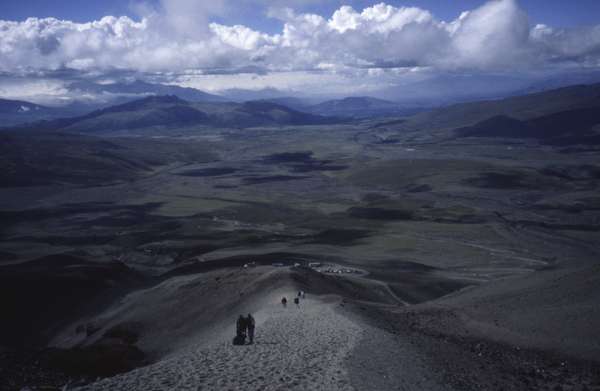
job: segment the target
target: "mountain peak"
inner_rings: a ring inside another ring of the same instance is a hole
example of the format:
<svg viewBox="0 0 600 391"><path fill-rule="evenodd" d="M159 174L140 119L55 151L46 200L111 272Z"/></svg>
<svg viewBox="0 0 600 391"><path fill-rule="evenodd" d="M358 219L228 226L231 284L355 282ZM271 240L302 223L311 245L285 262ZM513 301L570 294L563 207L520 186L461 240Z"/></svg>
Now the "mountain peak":
<svg viewBox="0 0 600 391"><path fill-rule="evenodd" d="M401 113L401 109L397 103L367 96L353 96L340 99L330 100L311 106L311 112L318 114L346 117L353 117L357 118L364 117L392 115L397 115Z"/></svg>
<svg viewBox="0 0 600 391"><path fill-rule="evenodd" d="M90 114L99 113L133 111L145 108L151 108L158 105L188 105L188 102L174 95L151 95L146 97L118 105L109 107Z"/></svg>
<svg viewBox="0 0 600 391"><path fill-rule="evenodd" d="M151 95L147 97L139 100L137 101L141 102L152 103L175 104L187 104L188 102L182 99L175 95Z"/></svg>

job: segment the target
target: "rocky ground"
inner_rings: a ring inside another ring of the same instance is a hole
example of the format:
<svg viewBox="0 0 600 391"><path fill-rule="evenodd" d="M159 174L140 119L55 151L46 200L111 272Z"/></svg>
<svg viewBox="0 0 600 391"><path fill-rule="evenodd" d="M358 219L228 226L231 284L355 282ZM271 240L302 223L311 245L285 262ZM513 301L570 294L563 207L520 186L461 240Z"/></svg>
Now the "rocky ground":
<svg viewBox="0 0 600 391"><path fill-rule="evenodd" d="M56 351L15 355L5 350L1 355L0 373L8 374L16 383L0 383L0 389L17 390L28 384L38 385L28 389L133 390L497 390L600 390L600 367L595 350L594 329L586 326L596 321L596 304L592 301L586 308L572 286L586 287L585 296L592 299L597 293L593 285L595 267L557 269L518 278L512 278L469 289L430 302L409 306L350 297L361 291L363 278L330 277L300 268L233 269L182 277L123 300L121 306L107 310L117 318L97 324L112 331L112 323L133 317L157 329L117 356L113 348L101 362L111 363L138 346L148 352L152 346L166 345L174 348L160 356L149 356L137 362L137 369L122 367L118 373L79 377L56 370L61 358ZM184 299L197 308L199 296L209 305L214 300L239 304L226 310L231 316L212 316L217 325L189 337L176 336L181 332L177 312L190 312L180 303ZM256 340L254 345L233 346L235 317L244 309L253 311L257 322ZM248 291L241 297L235 290L229 298L222 293L211 296L207 292L218 292L217 286L234 283ZM284 308L279 301L282 295L291 297L301 288L309 294L297 307L292 301ZM174 307L166 335L160 328L163 306ZM560 337L559 323L576 334L577 338ZM87 357L66 355L62 364L73 370L73 357ZM528 312L545 321L529 323ZM514 320L502 311L519 314ZM96 349L103 344L92 344L87 349ZM563 297L552 300L548 295Z"/></svg>
<svg viewBox="0 0 600 391"><path fill-rule="evenodd" d="M236 346L232 344L233 327L219 339L207 345L193 346L156 363L112 378L104 379L79 389L83 390L163 390L167 389L190 390L352 390L351 379L345 364L349 354L366 332L359 325L334 310L334 304L316 299L304 299L298 307L292 303L285 308L276 302L256 315L258 324L254 345Z"/></svg>
<svg viewBox="0 0 600 391"><path fill-rule="evenodd" d="M488 338L484 339L474 335L459 319L458 314L446 309L418 308L393 309L361 303L348 304L360 312L363 320L380 331L375 335L361 341L351 356L369 357L370 366L363 371L354 372L356 390L376 389L413 390L431 389L462 390L600 390L600 366L597 361L580 359L560 353L495 342ZM399 370L393 372L395 377L386 382L386 372L394 367ZM436 388L430 386L432 376L440 387Z"/></svg>

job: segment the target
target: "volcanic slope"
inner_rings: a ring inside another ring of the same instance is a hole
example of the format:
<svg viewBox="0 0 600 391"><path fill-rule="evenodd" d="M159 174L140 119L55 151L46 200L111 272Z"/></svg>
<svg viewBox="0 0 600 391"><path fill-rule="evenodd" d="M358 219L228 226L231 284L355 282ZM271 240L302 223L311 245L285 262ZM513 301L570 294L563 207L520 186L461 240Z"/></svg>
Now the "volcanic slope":
<svg viewBox="0 0 600 391"><path fill-rule="evenodd" d="M184 389L206 388L244 390L248 388L270 390L280 389L303 390L352 390L356 381L348 370L359 371L372 378L382 374L366 374L372 357L356 355L355 350L360 343L370 345L373 338L390 342L392 336L343 311L344 303L337 294L349 294L337 286L332 278L324 278L315 272L276 268L260 268L243 271L213 272L208 275L177 277L156 288L178 303L172 317L174 322L182 322L182 314L188 313L192 302L185 298L192 292L202 290L199 280L214 286L207 278L221 276L219 284L224 285L218 292L203 295L205 299L200 307L215 305L217 301L229 317L211 317L211 324L199 322L194 329L191 324L167 328L177 335L183 327L190 331L183 344L175 344L169 333L160 334L161 327L154 331L151 338L142 337L138 344L168 344L178 347L151 365L84 386L83 390ZM380 369L384 378L377 384L389 386L410 386L420 383L427 390L441 390L441 380L411 348L405 346L398 354L405 353L411 360L400 360ZM258 324L254 345L234 346L231 342L234 330L235 313L253 311ZM140 311L140 302L159 298L156 294L148 291L149 295L133 294L124 299L122 309L108 309L104 316L132 318L150 316L153 311ZM227 295L227 286L233 279L244 283L243 296ZM296 305L290 300L298 290L308 288L308 297ZM282 295L290 299L287 307L279 303ZM127 304L128 300L139 301L135 307ZM155 325L163 325L165 320L156 318ZM356 282L359 286L369 282Z"/></svg>

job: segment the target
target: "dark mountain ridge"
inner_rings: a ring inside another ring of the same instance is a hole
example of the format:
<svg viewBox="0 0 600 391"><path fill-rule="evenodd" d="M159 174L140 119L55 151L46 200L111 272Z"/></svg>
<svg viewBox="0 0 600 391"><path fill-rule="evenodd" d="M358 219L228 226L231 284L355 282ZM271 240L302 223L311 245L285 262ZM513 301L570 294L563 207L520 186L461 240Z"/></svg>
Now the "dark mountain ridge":
<svg viewBox="0 0 600 391"><path fill-rule="evenodd" d="M79 113L75 108L70 106L62 107L51 107L37 104L30 102L20 100L0 99L0 122L4 126L10 126L45 119L50 119L75 115Z"/></svg>
<svg viewBox="0 0 600 391"><path fill-rule="evenodd" d="M594 131L594 127L600 124L600 105L562 111L523 121L503 115L494 116L471 126L456 129L455 133L461 137L482 137L497 138L538 139L543 143L557 145L590 144L600 144L600 133Z"/></svg>
<svg viewBox="0 0 600 391"><path fill-rule="evenodd" d="M382 116L408 115L411 111L395 102L385 100L366 96L361 96L357 97L348 97L341 99L330 100L314 105L306 107L304 110L316 114L330 116L358 118L364 118Z"/></svg>
<svg viewBox="0 0 600 391"><path fill-rule="evenodd" d="M160 126L169 128L187 126L205 126L229 128L243 128L261 126L311 125L334 123L333 119L294 110L285 106L265 101L256 101L243 103L223 102L219 103L207 102L199 103L189 102L171 94L164 96L153 96L98 110L82 116L37 122L20 126L21 130L38 130L80 132L102 132L132 129L137 129Z"/></svg>
<svg viewBox="0 0 600 391"><path fill-rule="evenodd" d="M30 102L16 100L0 99L0 114L13 113L23 113L28 112L32 110L36 111L43 110L49 110L49 108L44 106L35 104Z"/></svg>
<svg viewBox="0 0 600 391"><path fill-rule="evenodd" d="M172 95L184 100L192 102L227 102L226 98L216 95L207 93L198 89L173 85L150 83L139 80L135 80L131 82L118 82L106 84L102 84L89 81L79 81L70 83L66 86L74 100L69 105L45 106L30 102L18 100L0 99L0 123L4 126L10 126L38 121L78 116L82 116L93 111L112 106L124 104L133 100L153 96Z"/></svg>
<svg viewBox="0 0 600 391"><path fill-rule="evenodd" d="M453 129L473 125L495 116L507 116L520 120L527 120L558 112L583 108L600 106L600 83L595 84L577 85L524 95L495 100L488 100L457 104L439 108L412 116L409 120L410 127L419 128L426 123L429 128L440 128Z"/></svg>
<svg viewBox="0 0 600 391"><path fill-rule="evenodd" d="M228 100L220 96L208 93L194 88L165 84L150 83L139 80L135 80L130 82L121 82L106 84L102 84L85 81L74 82L68 86L71 90L98 94L129 95L129 99L132 99L132 95L144 96L145 95L174 95L182 99L193 102L222 102Z"/></svg>

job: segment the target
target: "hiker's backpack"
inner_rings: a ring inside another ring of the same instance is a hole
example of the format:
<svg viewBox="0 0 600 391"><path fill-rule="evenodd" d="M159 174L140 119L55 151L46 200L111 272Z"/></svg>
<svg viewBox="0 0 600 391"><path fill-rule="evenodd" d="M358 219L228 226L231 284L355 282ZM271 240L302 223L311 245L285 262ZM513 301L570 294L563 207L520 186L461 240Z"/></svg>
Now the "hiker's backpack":
<svg viewBox="0 0 600 391"><path fill-rule="evenodd" d="M245 343L245 336L243 335L238 335L234 337L233 341L233 345L244 345Z"/></svg>

